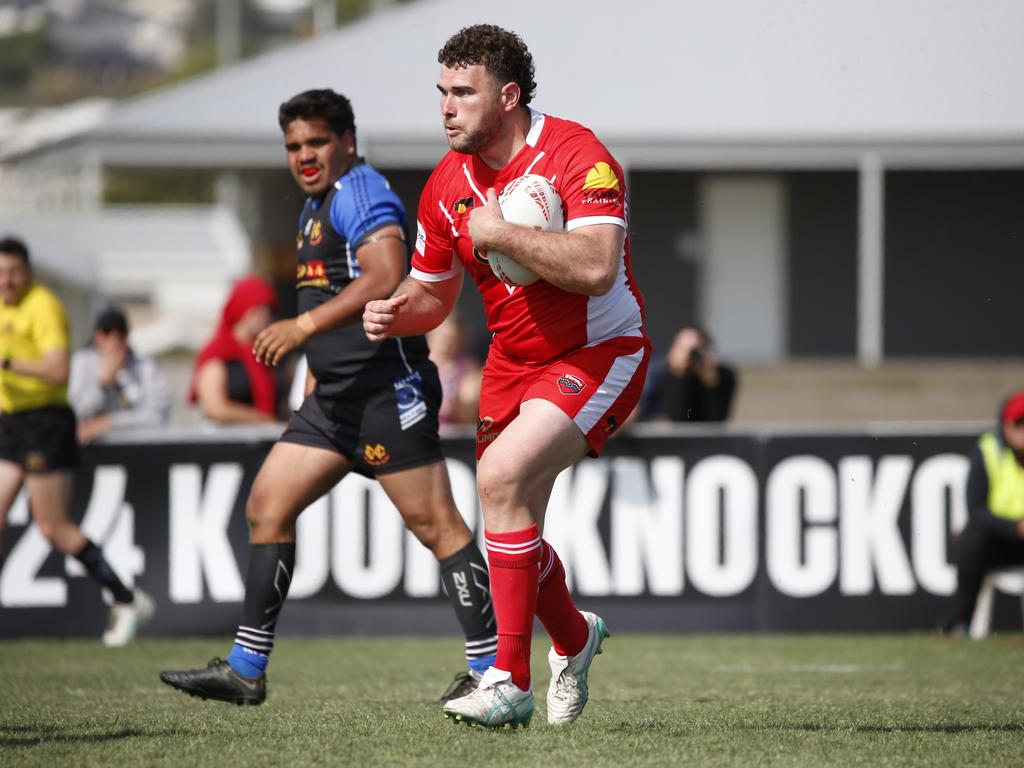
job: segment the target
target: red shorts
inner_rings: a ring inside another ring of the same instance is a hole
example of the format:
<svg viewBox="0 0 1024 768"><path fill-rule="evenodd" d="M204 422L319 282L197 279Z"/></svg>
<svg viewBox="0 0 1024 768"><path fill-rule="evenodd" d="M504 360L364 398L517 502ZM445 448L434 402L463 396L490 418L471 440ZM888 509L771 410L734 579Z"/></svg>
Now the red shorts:
<svg viewBox="0 0 1024 768"><path fill-rule="evenodd" d="M519 413L520 405L527 400L542 399L553 403L571 418L587 439L593 456L599 455L610 435L624 422L640 399L646 377L651 351L651 342L644 336L615 338L595 346L577 349L558 360L537 365L509 360L492 346L484 369L476 441L477 459Z"/></svg>

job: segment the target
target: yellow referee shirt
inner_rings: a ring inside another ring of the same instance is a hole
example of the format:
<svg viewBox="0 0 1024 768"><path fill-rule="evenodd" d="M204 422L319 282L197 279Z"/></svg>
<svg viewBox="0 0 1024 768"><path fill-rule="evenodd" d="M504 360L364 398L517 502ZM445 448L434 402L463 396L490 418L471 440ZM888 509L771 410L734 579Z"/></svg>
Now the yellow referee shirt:
<svg viewBox="0 0 1024 768"><path fill-rule="evenodd" d="M59 299L46 287L34 282L21 300L15 306L0 302L0 359L34 360L53 350L69 350L69 331L66 313ZM11 413L48 406L68 405L67 385L54 384L35 377L23 376L7 370L0 370L0 411Z"/></svg>

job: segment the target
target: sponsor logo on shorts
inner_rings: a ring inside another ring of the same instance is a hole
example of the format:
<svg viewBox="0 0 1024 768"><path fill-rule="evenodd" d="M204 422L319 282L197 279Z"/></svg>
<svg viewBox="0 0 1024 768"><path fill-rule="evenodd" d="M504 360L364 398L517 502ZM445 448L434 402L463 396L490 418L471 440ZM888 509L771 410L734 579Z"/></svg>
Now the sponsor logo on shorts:
<svg viewBox="0 0 1024 768"><path fill-rule="evenodd" d="M324 263L321 259L314 261L304 262L297 263L296 274L296 288L309 287L327 287L329 284L326 274Z"/></svg>
<svg viewBox="0 0 1024 768"><path fill-rule="evenodd" d="M475 204L475 199L471 196L469 196L456 201L452 207L455 215L459 215L467 213Z"/></svg>
<svg viewBox="0 0 1024 768"><path fill-rule="evenodd" d="M607 435L609 435L616 431L620 425L618 421L615 416L611 415L607 417L604 429Z"/></svg>
<svg viewBox="0 0 1024 768"><path fill-rule="evenodd" d="M379 443L375 445L366 444L364 447L364 459L366 463L372 466L381 466L387 463L391 459L384 445Z"/></svg>
<svg viewBox="0 0 1024 768"><path fill-rule="evenodd" d="M479 418L476 433L476 439L478 443L488 443L493 441L500 435L500 431L490 432L494 425L494 418L487 416Z"/></svg>
<svg viewBox="0 0 1024 768"><path fill-rule="evenodd" d="M567 395L576 395L581 393L587 384L578 377L571 374L564 374L558 378L557 384L561 393Z"/></svg>
<svg viewBox="0 0 1024 768"><path fill-rule="evenodd" d="M45 471L48 467L48 463L45 454L39 451L31 451L26 454L25 463L26 470L36 472Z"/></svg>
<svg viewBox="0 0 1024 768"><path fill-rule="evenodd" d="M424 419L428 412L423 389L422 377L419 371L415 371L410 374L395 380L394 387L398 415L401 429L405 431Z"/></svg>
<svg viewBox="0 0 1024 768"><path fill-rule="evenodd" d="M473 255L475 259L481 263L486 264L490 264L487 256L486 251L481 251L474 247L473 250Z"/></svg>
<svg viewBox="0 0 1024 768"><path fill-rule="evenodd" d="M314 220L310 233L310 242L311 246L319 245L323 239L323 230L321 220Z"/></svg>

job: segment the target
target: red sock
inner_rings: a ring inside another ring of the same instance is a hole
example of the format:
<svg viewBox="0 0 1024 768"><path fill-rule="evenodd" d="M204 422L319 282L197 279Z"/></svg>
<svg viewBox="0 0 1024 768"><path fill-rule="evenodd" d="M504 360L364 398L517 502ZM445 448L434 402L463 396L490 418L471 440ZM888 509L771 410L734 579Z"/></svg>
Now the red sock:
<svg viewBox="0 0 1024 768"><path fill-rule="evenodd" d="M532 525L524 530L500 533L485 532L485 537L489 566L491 592L497 624L498 638L496 667L511 673L512 681L524 691L530 686L530 647L538 590L540 542L537 526Z"/></svg>
<svg viewBox="0 0 1024 768"><path fill-rule="evenodd" d="M567 588L564 568L556 552L546 541L541 540L541 558L536 613L550 636L556 653L563 656L574 656L584 648L589 636L589 628L584 618L574 604Z"/></svg>

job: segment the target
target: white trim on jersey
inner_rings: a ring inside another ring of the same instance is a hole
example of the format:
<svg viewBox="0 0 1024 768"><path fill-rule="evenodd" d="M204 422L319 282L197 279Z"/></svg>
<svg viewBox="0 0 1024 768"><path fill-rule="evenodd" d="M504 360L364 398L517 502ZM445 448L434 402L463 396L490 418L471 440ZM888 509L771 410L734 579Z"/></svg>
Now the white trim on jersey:
<svg viewBox="0 0 1024 768"><path fill-rule="evenodd" d="M571 231L581 227L599 224L614 224L626 230L626 223L623 218L612 216L590 216L577 218L567 221L566 226L566 231Z"/></svg>
<svg viewBox="0 0 1024 768"><path fill-rule="evenodd" d="M535 164L539 161L545 156L545 152L542 149L537 155L530 163L522 175L530 174ZM553 178L552 183L553 185Z"/></svg>
<svg viewBox="0 0 1024 768"><path fill-rule="evenodd" d="M448 211L440 200L438 200L438 205L440 209L445 216L448 220L454 237L458 238L459 234L455 225L453 216Z"/></svg>
<svg viewBox="0 0 1024 768"><path fill-rule="evenodd" d="M481 201L482 203L486 204L487 200L486 195L482 193L475 183L471 173L465 161L462 165L463 172L470 186L476 195Z"/></svg>
<svg viewBox="0 0 1024 768"><path fill-rule="evenodd" d="M620 257L617 275L611 290L602 296L589 296L587 304L587 347L604 340L622 336L640 335L639 330L642 325L642 317L639 303L629 286L625 268L625 256L624 249Z"/></svg>
<svg viewBox="0 0 1024 768"><path fill-rule="evenodd" d="M453 267L447 271L442 273L433 273L425 272L416 268L412 268L409 273L409 276L421 282L425 282L429 283L436 282L441 282L455 277L461 273L464 268L461 261L457 257L453 257Z"/></svg>
<svg viewBox="0 0 1024 768"><path fill-rule="evenodd" d="M642 348L632 354L616 358L603 382L599 385L596 391L574 418L574 422L584 435L588 434L608 411L629 384L643 360L646 350Z"/></svg>
<svg viewBox="0 0 1024 768"><path fill-rule="evenodd" d="M545 115L529 107L531 118L531 126L526 138L526 144L532 147L536 145L543 130L545 119Z"/></svg>

